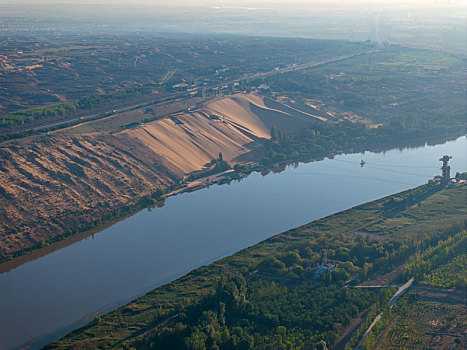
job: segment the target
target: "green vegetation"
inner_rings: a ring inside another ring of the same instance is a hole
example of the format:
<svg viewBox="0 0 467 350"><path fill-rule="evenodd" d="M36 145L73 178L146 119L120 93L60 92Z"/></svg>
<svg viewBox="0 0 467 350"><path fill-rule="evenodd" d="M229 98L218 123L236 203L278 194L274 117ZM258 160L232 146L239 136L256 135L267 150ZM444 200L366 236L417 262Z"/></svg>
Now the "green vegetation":
<svg viewBox="0 0 467 350"><path fill-rule="evenodd" d="M360 149L367 149L372 146L391 145L401 142L410 142L421 137L435 137L440 135L455 134L463 132L462 125L454 123L447 125L434 123L422 120L410 120L410 124L403 120L394 118L389 125L384 125L378 128L367 128L364 124L345 121L338 124L322 123L317 123L297 134L286 133L274 127L271 130L272 138L266 142L267 155L262 159L263 164L267 164L277 162L305 157L322 157L332 152L353 151Z"/></svg>
<svg viewBox="0 0 467 350"><path fill-rule="evenodd" d="M0 119L0 128L5 128L11 126L22 124L36 120L46 119L51 117L59 119L77 112L78 111L89 111L98 106L109 103L128 99L137 94L142 93L148 89L131 89L126 91L113 94L102 94L85 97L75 102L68 102L50 105L51 106L40 107L22 110L1 116Z"/></svg>
<svg viewBox="0 0 467 350"><path fill-rule="evenodd" d="M0 128L6 128L25 124L34 121L38 121L47 119L56 120L62 120L68 117L83 115L86 113L102 112L102 108L111 108L121 104L128 100L132 101L137 96L151 93L155 91L163 91L163 88L158 86L151 87L146 86L144 87L128 89L120 92L101 94L96 94L83 97L75 101L52 104L43 107L39 107L24 109L6 114L0 115Z"/></svg>
<svg viewBox="0 0 467 350"><path fill-rule="evenodd" d="M249 164L238 163L234 165L234 170L237 172L242 173L246 173L246 174L251 172L252 170L251 165Z"/></svg>
<svg viewBox="0 0 467 350"><path fill-rule="evenodd" d="M465 339L464 332L467 319L464 305L452 305L429 302L418 301L416 295L410 293L399 300L392 310L391 316L387 323L385 328L381 334L376 340L373 349L378 350L421 349L431 347L436 344L437 347L443 349L465 349Z"/></svg>
<svg viewBox="0 0 467 350"><path fill-rule="evenodd" d="M316 106L316 108L308 108L312 114L317 114L333 121L345 119L351 115L358 120L369 119L375 123L389 124L394 123L418 123L422 121L450 125L454 122L465 124L466 107L464 90L466 85L465 57L458 55L436 51L409 48L393 45L383 50L306 70L274 76L252 83L256 85L263 83L268 84L272 91L285 95L296 101L298 105Z"/></svg>
<svg viewBox="0 0 467 350"><path fill-rule="evenodd" d="M61 103L50 106L34 108L20 111L5 115L2 116L0 120L0 127L6 127L14 125L23 124L30 121L52 116L63 116L71 112L76 112L76 108L75 104L71 103Z"/></svg>
<svg viewBox="0 0 467 350"><path fill-rule="evenodd" d="M188 180L192 181L201 178L216 174L227 170L231 169L231 165L226 161L222 158L222 153L219 153L219 155L217 159L213 159L211 162L210 167L209 169L192 173L189 177Z"/></svg>
<svg viewBox="0 0 467 350"><path fill-rule="evenodd" d="M448 287L467 288L467 272L466 268L467 258L467 231L461 229L457 234L449 236L445 239L440 239L436 242L433 237L429 237L429 245L424 249L419 251L416 255L411 258L404 271L404 276L413 276L420 283L441 287ZM426 245L428 242L421 242L420 246Z"/></svg>
<svg viewBox="0 0 467 350"><path fill-rule="evenodd" d="M252 282L247 285L244 278L240 276L235 276L231 279L221 280L213 293L206 297L199 303L189 307L180 314L174 326L160 328L142 344L138 344L139 347L155 349L218 349L249 349L253 348L270 349L304 349L315 348L321 343L330 344L335 340L339 325L346 324L362 310L377 301L387 299L390 293L364 290L357 290L308 285L289 285L279 282L261 280Z"/></svg>
<svg viewBox="0 0 467 350"><path fill-rule="evenodd" d="M362 349L367 350L372 349L377 335L386 324L391 314L391 310L387 299L382 299L384 300L379 300L379 302L371 306L371 307L366 315L365 321L360 324L359 328L355 332L350 339L345 345L346 350L354 349L360 341L367 330L372 323L376 316L383 312L383 316L374 326L371 330L366 336L364 341L360 345Z"/></svg>
<svg viewBox="0 0 467 350"><path fill-rule="evenodd" d="M451 287L462 288L467 288L467 253L463 253L465 254L460 254L447 263L434 270L423 279L422 284L432 285L433 286L451 288ZM466 233L464 230L464 236Z"/></svg>
<svg viewBox="0 0 467 350"><path fill-rule="evenodd" d="M440 242L456 240L456 234L465 229L466 209L464 203L467 185L433 191L430 184L348 210L280 234L210 265L199 268L180 279L156 289L115 311L103 316L100 323L93 322L50 345L46 348L139 348L207 349L214 348L239 349L253 347L265 349L308 349L330 347L352 320L369 308L367 319L350 339L349 346L357 342L374 315L386 308L388 299L392 293L391 289L370 290L344 287L344 283L353 284L384 274L403 264L411 256L422 255ZM321 260L323 247L327 248L329 262L337 265L337 269L316 280L310 267ZM377 341L379 332L385 332L385 326L391 319L389 312L386 317L374 330L364 345L369 346ZM395 198L421 198L418 206L401 206L396 209L388 204Z"/></svg>

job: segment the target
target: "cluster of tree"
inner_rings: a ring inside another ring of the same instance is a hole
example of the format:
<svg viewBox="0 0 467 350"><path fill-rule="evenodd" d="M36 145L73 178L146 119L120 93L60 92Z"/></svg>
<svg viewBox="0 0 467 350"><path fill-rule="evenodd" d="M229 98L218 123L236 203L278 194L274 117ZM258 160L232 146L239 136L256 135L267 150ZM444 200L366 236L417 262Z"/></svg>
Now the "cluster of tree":
<svg viewBox="0 0 467 350"><path fill-rule="evenodd" d="M356 280L376 271L386 271L392 268L394 262L407 257L416 247L412 241L406 243L399 239L390 239L378 241L371 241L360 236L356 238L345 235L333 235L334 239L330 239L325 234L317 239L312 238L289 247L288 251L272 256L268 256L259 263L256 268L260 274L269 274L267 281L260 275L258 279L252 280L247 284L242 276L238 275L219 281L215 290L201 301L182 310L173 322L166 325L159 319L165 325L156 329L143 345L149 348L197 349L246 349L254 347L264 349L317 349L334 342L341 326L347 324L365 309L373 305L364 323L348 344L355 346L376 315L382 311L384 316L361 345L368 350L390 315L388 305L388 301L392 294L392 290L384 289L376 292L364 289L341 288L345 280L358 273ZM321 250L323 240L327 242L328 261L338 265L337 269L323 277L325 284L315 285L308 283L299 283L313 277L312 266L322 258Z"/></svg>
<svg viewBox="0 0 467 350"><path fill-rule="evenodd" d="M464 253L457 256L450 261L446 264L442 265L425 276L423 281L420 283L439 287L450 288L455 287L461 289L467 289L467 253Z"/></svg>
<svg viewBox="0 0 467 350"><path fill-rule="evenodd" d="M33 120L39 120L47 118L58 117L58 118L72 114L78 111L83 111L88 110L109 102L116 101L125 100L137 94L145 92L147 89L140 88L136 89L129 89L125 91L113 94L98 94L82 98L75 102L67 102L55 104L53 105L22 110L1 116L0 121L0 128L24 124Z"/></svg>
<svg viewBox="0 0 467 350"><path fill-rule="evenodd" d="M191 181L208 176L222 172L231 169L231 165L225 160L224 161L223 156L221 152L219 152L219 154L218 158L211 161L210 168L206 170L202 171L195 172L190 175L188 179Z"/></svg>
<svg viewBox="0 0 467 350"><path fill-rule="evenodd" d="M165 191L160 188L157 188L154 192L149 195L144 196L139 199L138 204L141 208L145 208L154 205L158 204L158 202L163 202L164 198Z"/></svg>
<svg viewBox="0 0 467 350"><path fill-rule="evenodd" d="M288 248L291 250L279 255L266 257L255 267L260 273L285 277L299 281L314 279L314 272L313 267L322 260L322 251L325 240L327 250L328 262L335 264L337 268L331 271L329 270L320 277L320 281L330 284L342 285L353 276L355 284L375 272L382 273L389 271L402 259L407 258L415 249L413 240L406 242L400 239L372 240L358 236L356 239L348 236L342 235L330 237L326 240L326 234L322 234L319 241L315 239L310 239Z"/></svg>
<svg viewBox="0 0 467 350"><path fill-rule="evenodd" d="M160 349L249 349L253 348L266 349L323 349L334 341L340 328L373 303L381 303L388 298L387 292L319 286L290 284L279 282L260 280L251 281L247 284L242 275L233 275L218 282L216 288L201 301L184 309L170 322L157 327L139 348Z"/></svg>
<svg viewBox="0 0 467 350"><path fill-rule="evenodd" d="M448 237L436 235L435 237L429 239L429 244L424 244L424 247L411 257L410 261L405 267L403 274L406 277L414 277L417 282L423 282L429 284L435 283L437 286L446 287L455 286L463 289L467 284L467 276L465 272L465 266L461 263L466 261L462 256L467 250L467 232L464 227L462 230L454 231L458 233L453 234L452 229L448 231ZM455 264L451 263L458 257ZM441 274L442 271L447 273Z"/></svg>
<svg viewBox="0 0 467 350"><path fill-rule="evenodd" d="M62 103L44 107L33 108L12 113L2 116L0 120L0 127L7 127L15 125L19 125L23 124L32 120L36 120L51 117L60 117L76 111L77 109L75 103L65 102L67 103Z"/></svg>
<svg viewBox="0 0 467 350"><path fill-rule="evenodd" d="M371 349L377 335L386 325L391 315L391 309L389 303L392 294L390 289L385 289L381 291L380 299L370 307L366 314L365 321L361 323L359 327L345 345L345 350L355 349L357 345L361 342L361 348L365 350ZM368 334L363 338L365 333L377 315L382 314L382 317L374 326Z"/></svg>
<svg viewBox="0 0 467 350"><path fill-rule="evenodd" d="M251 165L249 164L238 163L234 165L234 170L237 172L241 173L245 173L246 174L251 172L252 170Z"/></svg>
<svg viewBox="0 0 467 350"><path fill-rule="evenodd" d="M391 314L391 309L388 301L382 305L381 309L382 309L381 317L375 324L367 335L362 340L361 349L366 350L370 350L374 348L373 346L375 343L377 337L387 326L389 322Z"/></svg>
<svg viewBox="0 0 467 350"><path fill-rule="evenodd" d="M388 123L378 128L368 128L363 124L346 121L335 124L318 122L298 133L286 133L274 127L271 130L271 139L266 142L267 155L262 159L262 164L267 164L307 157L322 157L334 152L345 151L354 151L376 145L393 144L399 141L411 141L419 137L431 137L451 133L458 134L460 129L457 124L436 123L423 120L417 122L405 123L396 122L401 118L395 118Z"/></svg>

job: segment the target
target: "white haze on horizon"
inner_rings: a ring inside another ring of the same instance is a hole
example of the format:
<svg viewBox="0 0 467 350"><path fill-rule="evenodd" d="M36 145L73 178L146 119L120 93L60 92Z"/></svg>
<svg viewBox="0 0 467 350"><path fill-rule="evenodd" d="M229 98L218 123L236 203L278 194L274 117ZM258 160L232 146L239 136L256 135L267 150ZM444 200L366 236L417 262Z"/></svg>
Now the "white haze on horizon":
<svg viewBox="0 0 467 350"><path fill-rule="evenodd" d="M467 8L467 1L463 0L237 0L234 4L228 0L124 0L3 0L2 4L26 4L49 5L53 4L62 5L66 4L83 5L125 5L132 6L137 5L160 6L165 6L169 7L176 6L199 7L208 6L213 6L237 8L268 8L272 7L279 8L283 8L300 7L313 5L321 7L341 7L368 6L392 8L395 6L412 6L433 7L463 7Z"/></svg>
<svg viewBox="0 0 467 350"><path fill-rule="evenodd" d="M239 35L351 40L355 41L370 40L381 44L394 43L466 53L467 31L467 0L36 0L0 0L0 28L2 20L2 8L7 16L26 19L24 23L29 23L28 18L32 18L37 29L46 26L78 32L97 32L104 31L127 32L211 34L232 34ZM60 23L70 23L65 26L60 27ZM15 27L5 29L14 32Z"/></svg>

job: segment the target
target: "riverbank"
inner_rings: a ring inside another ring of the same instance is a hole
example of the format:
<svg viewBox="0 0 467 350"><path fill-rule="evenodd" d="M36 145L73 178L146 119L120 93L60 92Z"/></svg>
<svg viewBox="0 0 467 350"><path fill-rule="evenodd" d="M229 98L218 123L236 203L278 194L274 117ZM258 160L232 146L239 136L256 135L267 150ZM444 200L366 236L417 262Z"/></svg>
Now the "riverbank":
<svg viewBox="0 0 467 350"><path fill-rule="evenodd" d="M191 311L189 305L197 305L206 294L210 294L214 285L221 279L236 274L247 276L250 272L262 267L261 263L272 257L282 262L289 252L297 251L301 258L290 266L306 266L306 261L320 258L321 245L327 244L330 258L346 270L343 258L336 255L338 247L353 246L353 242L357 243L359 235L345 235L348 231L377 219L380 219L360 234L365 236L365 232L373 232L376 227L380 236L385 238L385 246L394 242L406 242L422 240L428 227L432 232L464 220L467 213L464 208L458 206L465 196L466 185L450 189L443 189L423 200L418 207L402 209L396 217L387 215L383 209L392 197L404 197L423 190L423 186L416 189L391 196L338 213L273 237L210 265L202 267L177 280L155 290L119 309L101 317L100 321L94 321L82 329L76 331L46 348L74 348L106 346L118 344L122 347L134 346L139 347L148 346L146 342L156 341L154 326L170 318L169 328L171 323L180 322L175 315ZM390 254L390 260L399 261L402 254L408 256L412 253L413 246L403 244ZM295 268L282 271L276 270L275 274L295 279L299 284L300 276ZM373 261L371 270L385 272L383 266L391 266L391 261L377 264ZM356 261L354 267L361 266L358 270L359 278L364 279L366 274L370 274ZM308 246L314 254L308 255L304 249ZM417 221L406 221L413 216L417 216ZM310 286L309 288L332 288L328 287ZM337 337L340 328L334 330ZM379 243L369 241L369 245ZM369 257L369 262L377 257ZM278 280L276 284L286 283ZM363 254L370 254L373 249ZM310 245L306 242L315 242ZM337 278L334 283L339 283Z"/></svg>
<svg viewBox="0 0 467 350"><path fill-rule="evenodd" d="M0 145L0 197L5 198L0 203L0 260L5 261L82 231L89 230L104 223L151 205L159 198L158 190L170 191L177 188L181 178L209 168L210 162L222 153L224 160L234 164L241 161L248 161L256 157L264 139L269 137L269 124L279 117L290 119L290 125L296 124L293 116L277 111L271 115L261 115L262 111L271 111L263 105L261 96L246 94L238 94L224 98L212 100L201 109L191 109L160 119L122 129L112 124L99 127L95 130L88 125L81 131L75 130L76 134L58 133L15 141ZM140 119L153 112L144 110L130 112L126 119ZM250 103L258 106L257 115L250 110Z"/></svg>
<svg viewBox="0 0 467 350"><path fill-rule="evenodd" d="M466 139L462 138L441 145L365 154L368 167L360 168L360 154L340 155L332 159L275 169L265 177L265 171L252 173L240 181L231 181L228 186L215 186L167 198L165 205L154 210L143 210L94 235L0 275L0 310L0 340L8 350L37 341L31 349L36 349L82 325L81 321L94 313L177 279L194 269L234 253L286 230L378 198L408 189L425 182L440 170L435 155L451 154L453 158L450 163L452 172L462 171L466 166L463 155ZM358 230L348 234L356 239L361 234ZM380 237L373 233L369 233L371 241ZM388 166L398 172L387 171ZM391 241L384 238L385 245Z"/></svg>
<svg viewBox="0 0 467 350"><path fill-rule="evenodd" d="M237 94L208 102L202 109L191 110L117 132L106 130L93 131L87 129L73 135L59 134L49 135L33 140L25 140L0 147L2 157L0 177L0 195L6 199L0 202L0 261L6 261L62 240L77 233L89 230L153 205L161 200L161 191L167 193L185 186L190 191L208 186L209 182L203 180L196 185L180 183L180 178L202 176L220 153L230 164L256 162L273 167L293 161L316 159L342 154L381 148L402 147L421 135L430 140L444 133L459 135L465 131L453 127L430 125L423 129L399 129L389 126L373 129L347 122L335 124L320 122L295 109L291 110L283 105L276 106L273 100L254 94ZM286 127L283 132L277 125Z"/></svg>
<svg viewBox="0 0 467 350"><path fill-rule="evenodd" d="M248 176L252 172L261 172L265 174L269 172L282 172L286 166L299 162L304 163L319 161L341 154L353 154L368 151L383 152L396 147L401 149L406 148L421 147L428 143L429 145L439 144L459 137L446 134L444 138L430 138L424 137L404 143L395 145L367 145L337 152L315 155L302 156L293 160L288 160L266 165L250 161L250 170L246 172L238 172L230 170L202 178L191 181L186 181L180 184L174 182L169 186L161 189L167 193L161 193L151 196L138 197L134 204L122 209L118 209L112 213L94 219L91 225L92 229L87 225L68 231L49 240L44 240L29 248L21 251L12 256L4 258L0 265L0 273L6 272L23 264L41 257L94 235L118 222L127 218L144 209L162 207L166 198L202 189L217 184L223 184L239 180Z"/></svg>

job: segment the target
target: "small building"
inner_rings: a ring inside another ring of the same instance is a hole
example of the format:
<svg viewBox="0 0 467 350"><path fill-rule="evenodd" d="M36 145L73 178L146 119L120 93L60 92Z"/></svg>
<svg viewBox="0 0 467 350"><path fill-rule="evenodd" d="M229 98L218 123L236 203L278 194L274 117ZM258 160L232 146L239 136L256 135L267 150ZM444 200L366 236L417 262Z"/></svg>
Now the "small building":
<svg viewBox="0 0 467 350"><path fill-rule="evenodd" d="M317 279L324 275L327 271L331 271L336 270L337 266L333 264L328 262L327 257L327 251L328 250L324 249L323 260L321 264L316 264L313 269L314 271L314 278Z"/></svg>

